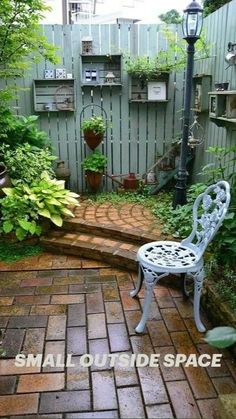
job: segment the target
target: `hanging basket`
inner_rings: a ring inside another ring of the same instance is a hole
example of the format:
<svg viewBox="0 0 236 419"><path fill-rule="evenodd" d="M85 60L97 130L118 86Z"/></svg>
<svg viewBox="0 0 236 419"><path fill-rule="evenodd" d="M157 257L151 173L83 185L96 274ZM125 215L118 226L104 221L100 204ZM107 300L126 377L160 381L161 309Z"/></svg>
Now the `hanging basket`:
<svg viewBox="0 0 236 419"><path fill-rule="evenodd" d="M84 132L84 138L89 148L93 150L100 144L103 139L103 134L97 134L93 131L89 130L85 131Z"/></svg>
<svg viewBox="0 0 236 419"><path fill-rule="evenodd" d="M99 189L102 179L103 173L99 172L96 172L87 170L86 173L86 175L87 181L91 189L95 192Z"/></svg>

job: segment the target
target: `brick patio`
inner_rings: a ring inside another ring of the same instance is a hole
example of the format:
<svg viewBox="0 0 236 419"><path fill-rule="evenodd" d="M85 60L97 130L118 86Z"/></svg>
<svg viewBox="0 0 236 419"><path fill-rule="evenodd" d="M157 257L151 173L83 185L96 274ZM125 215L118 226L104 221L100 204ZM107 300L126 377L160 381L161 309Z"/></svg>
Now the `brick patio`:
<svg viewBox="0 0 236 419"><path fill-rule="evenodd" d="M217 398L219 393L230 393L236 390L236 367L228 351L224 351L224 357L221 368L164 368L119 368L99 367L84 368L79 365L80 356L84 353L160 353L162 357L167 353L213 353L217 352L202 341L202 335L197 332L193 323L191 302L184 300L177 289L160 286L156 287L146 334L139 336L134 333L134 327L140 318L143 292L138 300L129 297L129 290L133 289L136 275L122 270L112 268L99 262L80 259L68 256L58 257L48 254L36 258L31 258L13 265L19 272L1 272L0 307L0 327L5 330L3 345L7 352L7 357L0 360L0 416L6 418L46 418L50 419L103 418L173 418L216 418L218 406ZM14 367L14 357L21 351L25 354L30 353L73 354L72 361L76 366L72 368L57 367L29 367ZM37 271L30 271L29 265ZM2 264L2 270L7 267Z"/></svg>

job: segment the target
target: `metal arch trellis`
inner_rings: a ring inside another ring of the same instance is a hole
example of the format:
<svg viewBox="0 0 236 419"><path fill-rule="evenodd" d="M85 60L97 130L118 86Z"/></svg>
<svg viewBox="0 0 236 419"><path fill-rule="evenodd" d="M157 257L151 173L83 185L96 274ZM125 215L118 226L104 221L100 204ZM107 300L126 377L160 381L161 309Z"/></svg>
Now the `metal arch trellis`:
<svg viewBox="0 0 236 419"><path fill-rule="evenodd" d="M83 107L80 113L80 130L81 150L81 156L87 157L86 156L86 145L84 140L84 136L81 129L82 122L85 117L84 117L86 109L91 108L91 115L94 116L94 108L99 108L101 112L101 115L104 115L106 123L106 127L105 134L103 138L102 147L102 152L107 156L108 151L107 148L107 128L108 118L106 110L100 105L91 103ZM106 189L107 187L107 178L105 178ZM82 185L84 184L82 180ZM82 152L83 149L83 154Z"/></svg>

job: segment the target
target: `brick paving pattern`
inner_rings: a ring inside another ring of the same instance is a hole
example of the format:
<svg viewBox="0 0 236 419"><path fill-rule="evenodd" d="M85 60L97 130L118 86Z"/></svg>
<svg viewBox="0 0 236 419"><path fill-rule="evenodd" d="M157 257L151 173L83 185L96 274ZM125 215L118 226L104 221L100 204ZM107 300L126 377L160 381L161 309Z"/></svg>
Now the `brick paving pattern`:
<svg viewBox="0 0 236 419"><path fill-rule="evenodd" d="M143 353L148 355L158 353L162 360L165 354L188 353L219 353L204 342L201 334L196 331L192 316L192 303L183 299L178 289L160 285L156 288L146 332L142 335L135 335L134 327L140 319L144 293L140 292L140 299L130 299L129 292L134 286L136 274L118 269L114 269L100 262L85 260L68 256L53 256L48 253L40 256L37 260L31 258L8 266L8 270L2 263L0 303L0 326L4 333L3 346L7 352L7 357L0 359L0 417L11 419L32 419L41 418L54 419L129 418L216 418L219 393L231 393L236 391L236 366L228 351L223 351L222 367L218 368L181 368L167 368L160 363L160 368L145 368L111 366L107 363L103 366L81 367L80 360L83 353L104 354L108 353L121 354ZM26 355L29 353L60 356L62 365L55 367L46 366L16 367L13 358L20 352ZM66 355L71 354L73 367L63 366ZM30 260L32 268L38 270L29 270ZM12 265L16 271L12 273Z"/></svg>

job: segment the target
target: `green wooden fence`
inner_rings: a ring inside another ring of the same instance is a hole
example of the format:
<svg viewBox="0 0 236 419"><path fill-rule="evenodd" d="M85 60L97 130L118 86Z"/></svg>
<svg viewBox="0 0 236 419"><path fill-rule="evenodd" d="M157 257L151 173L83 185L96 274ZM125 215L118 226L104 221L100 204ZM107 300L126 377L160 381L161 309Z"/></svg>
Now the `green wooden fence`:
<svg viewBox="0 0 236 419"><path fill-rule="evenodd" d="M105 25L46 25L42 28L49 41L59 47L59 54L61 58L61 64L54 66L46 62L33 65L31 73L27 73L25 78L17 81L20 86L29 89L22 92L16 103L19 114L34 114L33 106L32 85L34 79L44 79L44 69L65 67L68 73L72 73L75 80L76 99L75 112L52 112L40 113L39 123L41 128L47 132L52 139L56 155L67 163L71 171L70 187L74 190L81 192L86 190L84 174L81 168L81 161L91 152L85 144L80 129L80 117L83 107L89 104L95 104L103 107L107 114L112 127L108 129L107 135L100 147L102 151L106 153L108 158L108 173L114 175L132 172L143 175L156 160L156 156L162 154L169 148L172 141L181 131L185 72L171 73L168 86L168 103L129 103L129 77L122 65L122 87L98 86L99 87L81 86L81 41L84 36L92 35L95 54L125 54L154 56L162 49L168 49L168 43L164 37L159 25L144 25L140 24L130 25ZM210 58L195 62L195 73L204 73L212 75L212 91L215 82L229 80L231 89L236 89L236 66L231 67L226 70L227 65L224 60L227 50L228 41L236 42L235 16L236 12L236 0L233 1L206 18L204 24L205 35L211 49ZM228 146L236 143L236 126L232 129L220 128L210 121L207 112L199 114L199 120L205 131L205 142L197 149L194 170L195 180L200 179L197 175L202 165L210 162L211 156L203 151L210 145ZM110 180L104 180L104 187L107 191L112 189L112 184ZM181 28L174 25L171 30L182 36ZM82 113L82 118L90 115Z"/></svg>
<svg viewBox="0 0 236 419"><path fill-rule="evenodd" d="M52 112L40 113L39 121L41 129L45 130L52 139L55 151L59 158L66 161L71 171L70 187L76 191L82 191L86 189L84 174L81 168L81 161L91 152L85 144L80 131L80 115L83 108L89 104L95 104L103 107L107 114L112 127L108 129L107 136L99 148L107 154L108 160L107 172L113 175L132 172L142 175L154 164L157 155L163 154L168 148L176 133L181 131L181 110L183 106L183 74L171 73L168 86L168 103L129 103L129 77L122 64L122 87L97 86L99 87L81 86L81 40L84 36L91 35L93 39L94 54L127 54L155 56L159 50L168 48L167 42L158 25L117 25L92 25L90 29L89 25L45 25L43 29L48 40L60 48L61 64L54 66L46 62L42 62L33 66L31 73L27 73L24 79L17 80L17 84L30 89L21 93L16 105L20 114L34 114L33 106L32 85L34 79L44 79L44 69L65 67L68 73L72 73L75 80L76 100L75 112ZM111 179L105 181L104 187L108 190L112 189ZM182 33L174 24L172 30ZM91 115L91 109L89 109L83 118ZM94 108L95 114L100 112Z"/></svg>

